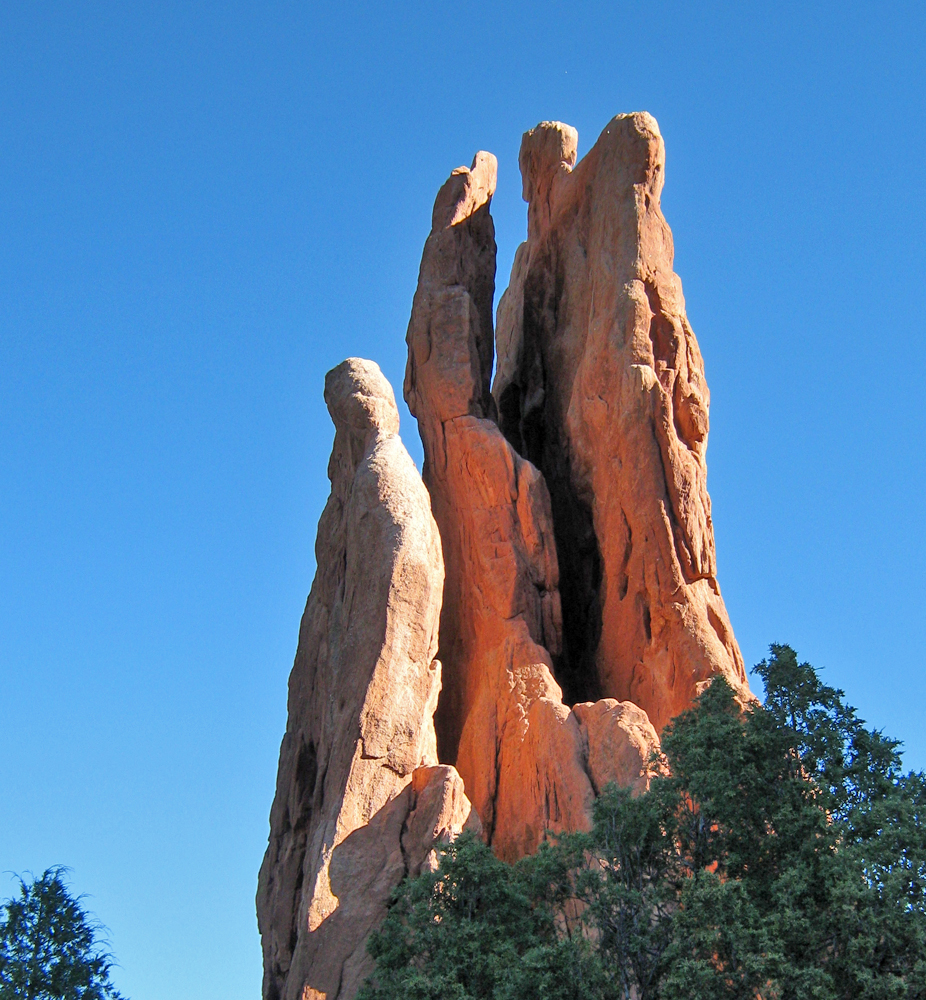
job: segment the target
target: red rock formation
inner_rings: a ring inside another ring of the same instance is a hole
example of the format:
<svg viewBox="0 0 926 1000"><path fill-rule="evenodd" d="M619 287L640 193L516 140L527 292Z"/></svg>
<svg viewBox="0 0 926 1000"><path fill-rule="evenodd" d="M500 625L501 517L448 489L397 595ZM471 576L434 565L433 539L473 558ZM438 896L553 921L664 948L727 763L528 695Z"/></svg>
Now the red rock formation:
<svg viewBox="0 0 926 1000"><path fill-rule="evenodd" d="M496 182L496 161L489 153L478 153L471 169L457 168L437 196L407 335L409 350L404 397L418 421L425 452L424 477L442 538L446 573L439 653L444 669L444 692L436 721L441 758L456 764L488 837L502 857L515 857L534 849L546 830L583 826L593 791L583 768L581 735L552 674L553 657L560 649L558 574L547 490L539 473L506 442L493 419L488 386L494 350L491 307L495 272L495 240L489 206Z"/></svg>
<svg viewBox="0 0 926 1000"><path fill-rule="evenodd" d="M455 836L469 820L470 808L455 770L438 765L432 717L440 688L440 664L435 658L443 576L440 542L424 486L398 435L398 414L391 388L375 364L351 358L327 374L324 395L337 430L329 468L332 491L320 521L316 547L317 573L301 624L298 648L290 682L288 724L281 748L276 797L272 806L270 842L260 874L256 908L264 948L264 1000L300 1000L304 997L352 998L372 966L364 945L370 930L382 920L392 888L409 872L416 873L428 859L435 837Z"/></svg>
<svg viewBox="0 0 926 1000"><path fill-rule="evenodd" d="M528 203L528 238L517 253L509 287L498 309L498 369L493 389L505 436L542 471L551 492L553 520L561 569L565 656L559 677L572 700L602 694L638 704L658 729L690 704L704 683L720 674L749 698L743 662L719 591L705 462L709 396L697 343L686 318L680 280L673 272L673 238L659 207L666 159L656 120L642 112L613 119L590 152L576 165L577 132L561 123L543 123L524 135L520 155L524 196Z"/></svg>
<svg viewBox="0 0 926 1000"><path fill-rule="evenodd" d="M579 722L585 746L586 768L597 796L610 783L642 793L648 788L653 769L652 759L659 751L659 741L656 731L645 712L631 702L619 702L613 699L603 699L593 703L589 702L575 705L573 711Z"/></svg>
<svg viewBox="0 0 926 1000"><path fill-rule="evenodd" d="M490 205L496 182L495 157L479 152L471 169L457 168L437 196L409 324L405 397L418 422L425 452L424 487L400 441L393 393L374 364L352 359L328 374L325 397L337 429L329 471L333 489L317 533L318 570L300 630L268 850L260 875L258 909L265 964L264 1000L351 1000L370 966L364 945L398 879L435 863L434 842L479 823L499 856L511 859L534 850L547 831L586 827L594 797L611 781L640 791L648 786L660 728L691 703L704 684L722 674L748 699L743 663L719 592L705 463L709 398L700 355L672 266L672 237L658 205L664 170L664 146L653 118L640 113L615 118L577 166L575 129L547 122L525 134L520 155L529 226L498 314L498 370L491 394L495 244Z"/></svg>

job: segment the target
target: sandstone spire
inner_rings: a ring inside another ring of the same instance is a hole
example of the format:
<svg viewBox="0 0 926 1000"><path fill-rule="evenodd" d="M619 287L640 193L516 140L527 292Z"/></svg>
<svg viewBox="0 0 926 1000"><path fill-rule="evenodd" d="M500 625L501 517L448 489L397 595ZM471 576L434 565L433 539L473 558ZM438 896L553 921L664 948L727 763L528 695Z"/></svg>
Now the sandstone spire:
<svg viewBox="0 0 926 1000"><path fill-rule="evenodd" d="M489 210L496 179L496 160L491 154L479 152L471 169L457 168L437 196L431 232L426 242L407 337L409 353L404 396L418 421L425 452L424 476L443 543L446 577L439 640L445 687L436 721L442 759L456 764L490 841L502 857L514 857L534 849L546 830L583 827L593 792L583 766L581 732L552 674L553 658L560 651L561 631L557 563L547 489L536 468L517 454L498 429L488 388L493 356L492 305L495 270L494 228Z"/></svg>
<svg viewBox="0 0 926 1000"><path fill-rule="evenodd" d="M613 118L591 151L576 165L577 132L562 123L544 122L524 135L520 156L524 196L528 203L528 239L517 252L510 284L498 308L498 368L493 388L503 431L516 450L541 470L549 487L560 568L564 624L564 655L559 677L570 700L606 695L633 702L646 711L658 730L690 704L703 683L720 674L748 698L743 662L719 591L705 461L709 396L697 342L686 317L681 282L673 271L673 241L660 207L665 162L664 145L655 120L645 112Z"/></svg>
<svg viewBox="0 0 926 1000"><path fill-rule="evenodd" d="M364 946L370 930L382 920L392 887L425 864L435 838L455 835L469 819L470 807L454 768L438 766L432 717L440 688L440 664L435 658L443 576L440 543L424 485L397 434L399 419L392 390L374 363L350 358L326 376L325 398L337 431L328 471L333 489L320 521L316 546L317 572L302 621L296 658L290 679L288 723L282 746L269 845L260 874L257 903L264 955L264 1000L351 998L372 966Z"/></svg>
<svg viewBox="0 0 926 1000"><path fill-rule="evenodd" d="M718 675L749 699L743 664L719 591L705 462L709 399L701 358L673 267L672 236L659 207L665 152L655 120L644 113L616 117L578 164L576 131L549 121L524 134L520 159L529 228L498 311L498 366L492 391L495 242L490 206L496 183L496 158L480 151L470 168L455 169L437 195L409 323L405 398L418 423L425 451L424 486L397 436L398 417L391 389L375 365L353 358L329 373L324 394L337 430L329 470L333 490L319 524L316 575L300 630L268 847L258 885L258 913L264 951L264 1000L351 1000L370 966L364 945L398 879L433 863L433 841L478 824L498 855L511 859L533 850L547 831L586 827L594 797L611 781L640 790L648 784L660 729Z"/></svg>

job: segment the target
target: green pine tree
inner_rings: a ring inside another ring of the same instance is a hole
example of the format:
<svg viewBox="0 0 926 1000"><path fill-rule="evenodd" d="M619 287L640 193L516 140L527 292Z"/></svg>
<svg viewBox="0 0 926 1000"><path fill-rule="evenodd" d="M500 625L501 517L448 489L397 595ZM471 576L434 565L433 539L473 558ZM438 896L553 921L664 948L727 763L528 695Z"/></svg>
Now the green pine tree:
<svg viewBox="0 0 926 1000"><path fill-rule="evenodd" d="M612 786L596 802L592 833L565 836L511 867L471 837L444 848L439 869L401 886L386 923L370 943L377 971L362 993L363 1000L408 998L602 1000L915 1000L926 998L926 784L922 774L903 774L897 743L866 727L851 707L787 646L776 645L756 670L765 685L765 705L742 706L720 678L663 733L662 744L669 773L654 773L649 792L636 797Z"/></svg>
<svg viewBox="0 0 926 1000"><path fill-rule="evenodd" d="M109 975L113 959L98 940L100 928L84 911L79 900L71 895L64 881L65 868L57 867L30 881L20 879L19 897L7 900L0 910L0 1000L123 1000L110 982Z"/></svg>

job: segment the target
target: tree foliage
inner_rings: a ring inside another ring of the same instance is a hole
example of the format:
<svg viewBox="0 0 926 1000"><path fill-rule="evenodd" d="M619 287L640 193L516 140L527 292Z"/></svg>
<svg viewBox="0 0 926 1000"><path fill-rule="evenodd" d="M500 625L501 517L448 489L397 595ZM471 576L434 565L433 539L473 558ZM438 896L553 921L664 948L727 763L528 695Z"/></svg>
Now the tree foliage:
<svg viewBox="0 0 926 1000"><path fill-rule="evenodd" d="M21 878L18 897L7 900L0 909L0 1000L122 1000L108 978L113 959L99 941L100 926L85 913L78 898L72 897L64 880L65 868L54 867L28 882Z"/></svg>
<svg viewBox="0 0 926 1000"><path fill-rule="evenodd" d="M770 657L755 668L765 686L765 703L742 709L723 680L714 681L694 708L671 722L661 741L669 773L654 773L649 792L636 797L612 786L596 802L592 833L566 836L513 866L499 862L480 841L465 837L443 848L439 869L401 886L386 922L370 943L377 971L364 990L362 1000L389 1000L444 997L463 1000L541 997L556 1000L889 1000L926 997L926 782L922 774L903 774L898 743L867 727L851 707L787 646L772 645Z"/></svg>

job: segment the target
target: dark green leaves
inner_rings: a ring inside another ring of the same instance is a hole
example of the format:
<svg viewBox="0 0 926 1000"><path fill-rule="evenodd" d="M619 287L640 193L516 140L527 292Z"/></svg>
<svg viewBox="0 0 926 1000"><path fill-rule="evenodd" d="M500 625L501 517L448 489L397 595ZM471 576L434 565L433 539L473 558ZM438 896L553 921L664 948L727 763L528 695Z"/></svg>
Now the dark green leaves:
<svg viewBox="0 0 926 1000"><path fill-rule="evenodd" d="M534 865L510 866L498 860L480 840L465 834L443 849L439 871L425 874L403 886L381 931L374 935L369 950L377 961L377 988L369 985L360 993L360 1000L402 997L411 1000L467 1000L486 997L495 1000L524 1000L528 997L550 996L582 1000L600 995L586 990L583 981L595 972L587 943L559 937L555 923L555 881L567 874L560 858L545 850Z"/></svg>
<svg viewBox="0 0 926 1000"><path fill-rule="evenodd" d="M775 645L757 670L766 687L766 703L743 710L723 680L714 681L694 708L674 720L661 739L670 773L655 777L647 794L636 797L611 787L596 802L592 833L567 836L514 866L502 864L480 842L467 837L444 849L439 870L401 887L386 923L370 945L378 968L363 1000L411 998L594 1000L911 1000L926 996L926 778L901 772L897 743L866 727L838 690L829 687L786 646Z"/></svg>

